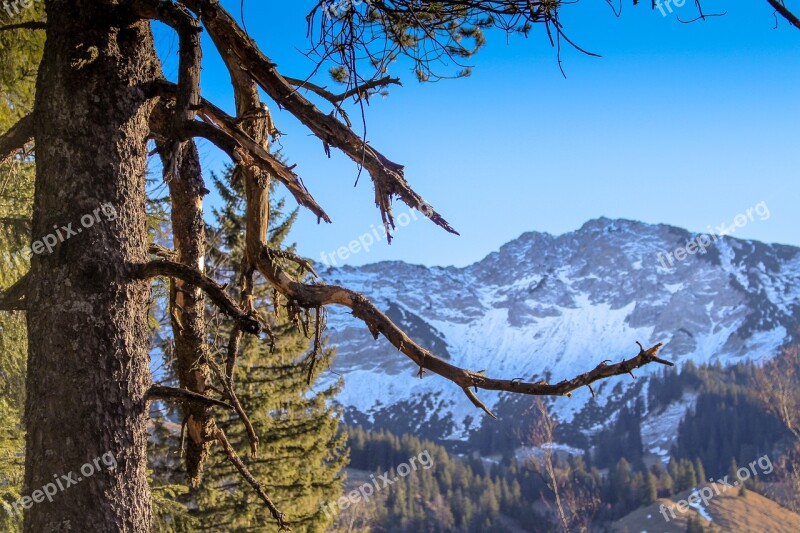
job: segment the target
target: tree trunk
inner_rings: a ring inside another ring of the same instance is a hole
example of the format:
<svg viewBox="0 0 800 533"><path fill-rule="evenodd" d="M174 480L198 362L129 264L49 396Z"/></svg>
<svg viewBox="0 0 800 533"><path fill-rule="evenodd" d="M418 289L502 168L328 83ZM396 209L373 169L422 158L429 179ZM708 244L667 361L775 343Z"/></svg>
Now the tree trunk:
<svg viewBox="0 0 800 533"><path fill-rule="evenodd" d="M173 239L178 262L205 273L205 256L206 240L203 216L203 197L206 192L203 180L198 151L194 140L182 144L178 174L169 178ZM199 394L205 394L210 372L207 360L209 356L206 333L205 312L205 296L199 288L188 284L176 278L171 281L170 296L170 311L174 342L174 355L180 387ZM194 403L182 405L186 433L188 437L184 451L190 486L196 487L202 479L203 467L213 440L215 427L210 406ZM166 166L169 158L162 151L162 160Z"/></svg>
<svg viewBox="0 0 800 533"><path fill-rule="evenodd" d="M33 230L33 242L52 234L58 238L52 252L33 256L28 300L29 356L25 420L27 432L24 494L36 496L37 489L57 482L59 489L50 502L32 503L25 513L25 532L98 531L150 532L150 496L146 474L147 408L145 397L151 381L149 370L147 314L149 283L129 280L124 264L147 260L144 176L147 152L148 118L150 106L138 85L154 78L159 70L148 22L120 28L120 7L110 0L47 0L47 40L38 78L35 111L37 122L35 134L37 170Z"/></svg>

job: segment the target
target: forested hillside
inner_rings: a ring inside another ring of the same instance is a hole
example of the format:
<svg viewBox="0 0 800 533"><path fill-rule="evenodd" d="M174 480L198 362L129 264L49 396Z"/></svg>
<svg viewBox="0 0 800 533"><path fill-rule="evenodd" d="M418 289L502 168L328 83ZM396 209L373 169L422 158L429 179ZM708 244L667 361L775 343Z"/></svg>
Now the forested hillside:
<svg viewBox="0 0 800 533"><path fill-rule="evenodd" d="M471 533L793 531L800 529L800 195L795 153L800 141L800 0L733 2L538 0L323 0L276 2L236 0L0 0L0 533L282 533Z"/></svg>
<svg viewBox="0 0 800 533"><path fill-rule="evenodd" d="M749 477L735 487L777 499L770 509L793 505L784 489L791 480L793 436L786 426L765 407L759 389L760 367L748 362L731 367L687 365L678 372L667 371L650 379L646 404L640 398L623 407L609 424L590 438L575 438L576 432L566 424L556 426L555 443L571 443L572 447L555 448L553 459L561 484L561 498L580 508L581 524L599 532L633 512L663 499L679 500L694 489L726 478L732 484L742 475L739 469L753 463ZM556 505L547 475L541 468L544 448L530 447L529 432L541 424L540 414L530 408L514 411L509 407L503 414L505 439L474 440L475 452L459 454L413 436L349 429L351 452L349 489L356 488L367 478L363 472L378 473L388 465L401 464L425 449L432 455L434 467L398 479L367 504L343 511L337 522L340 530L354 523L365 530L408 531L554 531L561 528L555 514ZM642 423L649 418L658 419L669 405L688 394L696 395L696 404L680 425L668 455L656 455L642 446ZM690 515L681 517L680 527L685 528ZM717 518L734 516L724 510ZM784 511L796 521L800 516ZM487 438L485 433L476 435L476 439ZM658 529L660 521L648 523ZM452 449L463 450L463 444Z"/></svg>

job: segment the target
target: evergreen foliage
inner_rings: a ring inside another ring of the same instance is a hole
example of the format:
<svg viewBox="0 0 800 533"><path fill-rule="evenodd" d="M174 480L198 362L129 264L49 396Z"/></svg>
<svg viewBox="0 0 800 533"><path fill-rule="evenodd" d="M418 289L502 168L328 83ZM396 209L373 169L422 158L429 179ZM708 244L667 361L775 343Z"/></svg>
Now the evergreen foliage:
<svg viewBox="0 0 800 533"><path fill-rule="evenodd" d="M696 370L696 377L702 379L704 384L693 410L689 412L679 426L678 436L673 455L682 458L698 458L704 467L703 478L707 474L715 479L725 474L733 457L741 464L745 464L775 449L777 444L789 438L789 433L780 421L773 415L765 411L754 394L752 379L754 368L752 364L741 364L727 369L715 367L701 367Z"/></svg>
<svg viewBox="0 0 800 533"><path fill-rule="evenodd" d="M548 519L534 503L544 488L543 481L528 468L518 466L516 462L488 467L480 460L454 458L441 446L409 435L397 436L384 431L368 432L358 427L350 429L351 468L379 474L389 470L391 479L395 476L393 468L426 450L431 456L433 466L428 470L420 468L379 491L370 502L363 502L351 507L337 517L337 531L347 531L352 524L355 530L376 530L392 532L440 531L480 532L485 531L511 531L509 523L523 524L526 531L549 531Z"/></svg>
<svg viewBox="0 0 800 533"><path fill-rule="evenodd" d="M274 344L251 336L243 336L234 378L237 395L259 438L258 455L250 458L250 443L243 423L234 413L217 413L216 420L255 478L265 485L273 501L285 511L294 532L322 532L333 519L322 511L322 504L340 497L343 480L341 473L347 461L346 436L339 428L340 410L331 402L342 386L340 379L318 388L319 378L329 367L335 352L323 344L311 374L309 370L314 331L307 331L289 315L284 301L274 302L274 292L263 283L255 287L256 306L263 317L268 317L274 337ZM189 509L185 516L179 507L160 516L171 531L278 531L274 521L250 485L243 480L220 447L214 446L201 488L176 498ZM221 177L214 177L214 184L225 205L214 211L215 227L209 228L209 274L226 281L234 278L244 252L244 194L235 172L231 169ZM270 242L273 247L283 249L297 212L286 213L283 200L275 200L270 205ZM168 486L184 481L179 461L168 457L163 465L156 465L158 485ZM223 368L230 331L212 317L209 321L217 361ZM176 439L174 431L166 437ZM172 441L171 449L180 448Z"/></svg>
<svg viewBox="0 0 800 533"><path fill-rule="evenodd" d="M24 315L20 313L0 313L0 531L18 531L21 527L21 515L11 516L9 504L20 498L23 478L25 433L21 423L24 403L27 350L27 334ZM21 253L30 243L30 222L33 199L34 165L30 157L0 165L0 288L8 288L28 271L29 265L28 257ZM0 134L6 131L32 108L35 78L42 51L44 37L38 32L19 30L0 32ZM37 4L25 14L28 19L41 20L43 16L41 5ZM0 24L6 24L6 20L0 15Z"/></svg>

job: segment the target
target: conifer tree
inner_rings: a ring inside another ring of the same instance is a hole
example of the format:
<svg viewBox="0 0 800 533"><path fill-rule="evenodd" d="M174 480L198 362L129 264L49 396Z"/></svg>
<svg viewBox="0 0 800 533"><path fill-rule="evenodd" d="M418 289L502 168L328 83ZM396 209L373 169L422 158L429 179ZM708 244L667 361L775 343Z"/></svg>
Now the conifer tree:
<svg viewBox="0 0 800 533"><path fill-rule="evenodd" d="M695 467L696 476L699 484L702 485L706 483L707 481L705 469L701 460L697 458L694 463Z"/></svg>
<svg viewBox="0 0 800 533"><path fill-rule="evenodd" d="M624 502L627 500L628 492L631 480L631 468L629 463L624 457L620 459L615 468L612 480L612 494L613 502Z"/></svg>
<svg viewBox="0 0 800 533"><path fill-rule="evenodd" d="M22 421L27 346L25 321L23 313L0 313L0 531L18 531L21 527L21 516L9 506L21 496L24 461L24 432ZM25 156L0 166L0 290L11 286L26 273L29 267L28 256L23 252L30 243L30 224L34 180L32 158ZM21 30L0 32L0 133L6 131L32 108L35 78L43 43L43 36ZM33 20L41 18L41 6L35 5L25 16ZM6 22L0 15L0 25Z"/></svg>
<svg viewBox="0 0 800 533"><path fill-rule="evenodd" d="M186 294L206 289L248 333L260 333L260 324L225 298L197 264L147 258L144 177L149 140L158 137L171 148L169 177L191 186L180 166L193 138L204 136L219 146L248 173L248 207L248 262L283 295L305 310L337 304L350 308L376 336L382 334L417 365L459 385L473 404L490 414L471 387L537 395L564 395L579 386L655 362L670 364L656 356L660 343L623 362L600 366L563 385L502 380L457 367L416 344L362 295L334 286L310 285L291 278L281 263L287 259L265 243L267 174L285 184L298 201L322 219L329 219L292 170L274 159L241 125L264 121L268 110L260 102L259 89L309 129L328 151L340 149L372 178L382 221L387 231L395 225L390 205L397 198L446 230L456 231L407 184L402 168L358 135L340 105L351 96L363 107L365 97L400 81L386 76L388 65L403 55L413 61L418 79L436 79L439 64L469 57L484 44L483 30L492 27L527 36L534 24L544 25L554 47L569 43L559 18L561 2L441 2L393 1L349 2L344 14L331 16L329 3L318 1L309 16L310 33L323 36L315 45L320 57L335 59L330 71L348 86L340 96L284 75L217 0L141 1L47 0L46 47L37 86L35 110L0 139L7 155L16 154L31 137L39 144L33 228L49 230L52 219L66 222L112 199L120 216L87 239L72 241L63 261L35 261L29 278L1 296L6 305L24 306L28 315L29 350L26 407L28 432L25 480L32 486L67 465L75 465L106 451L121 459L114 475L97 476L61 496L62 506L34 506L26 516L26 531L58 531L87 524L98 530L149 531L151 524L146 466L147 402L177 395L193 405L214 403L191 396L212 390L203 379L181 391L152 388L147 359L150 340L146 336L149 280L162 275L188 287ZM200 57L209 47L222 55L239 98L250 97L233 118L200 99ZM164 83L150 23L157 20L176 29L180 42L179 84ZM197 431L188 431L191 442L203 447L186 466L197 480L210 437ZM205 328L198 328L196 358L201 374L209 374ZM196 187L189 207L201 204L203 188ZM787 20L789 11L777 0L769 0ZM313 101L326 100L323 111L304 96L311 90ZM201 242L202 224L198 224L191 244ZM273 507L274 519L283 525L282 513ZM354 64L371 64L372 75ZM214 419L205 416L203 429L209 429ZM224 435L218 431L212 437L224 443ZM199 38L201 28L211 39ZM286 316L298 318L293 309Z"/></svg>
<svg viewBox="0 0 800 533"><path fill-rule="evenodd" d="M673 478L668 471L664 473L661 479L661 485L664 492L664 496L669 496L673 494L674 490L674 482Z"/></svg>
<svg viewBox="0 0 800 533"><path fill-rule="evenodd" d="M323 503L337 499L342 493L341 471L347 462L346 435L339 428L340 411L331 402L342 386L340 380L321 388L314 387L322 373L328 368L335 351L326 347L322 336L323 316L318 323L301 316L283 299L275 300L274 292L258 284L253 291L257 311L269 321L272 331L272 345L254 337L244 337L238 353L238 364L234 377L236 393L258 439L257 455L246 462L252 475L267 487L275 504L287 511L287 520L295 531L323 531L334 517L323 510ZM277 531L278 527L249 485L243 482L221 448L212 449L211 463L201 488L193 496L198 508L189 513L197 519L200 529L221 528L228 530ZM228 279L241 263L243 252L244 194L236 172L230 170L221 178L215 177L214 183L225 205L214 213L218 227L209 230L209 271ZM285 213L284 201L272 201L270 208L270 244L277 249L285 249L287 237L298 212ZM216 419L241 457L250 455L251 438L240 417L223 415ZM210 333L216 338L229 340L230 331L215 324ZM218 355L228 351L229 347L217 346Z"/></svg>
<svg viewBox="0 0 800 533"><path fill-rule="evenodd" d="M658 497L657 490L657 484L656 479L652 472L648 470L645 476L645 490L643 502L646 505L652 504L656 501Z"/></svg>
<svg viewBox="0 0 800 533"><path fill-rule="evenodd" d="M738 478L738 472L739 468L735 457L732 457L730 466L728 472L729 477L733 480L737 480Z"/></svg>
<svg viewBox="0 0 800 533"><path fill-rule="evenodd" d="M683 463L683 476L682 485L684 489L694 488L698 484L697 475L694 464L688 460L684 460Z"/></svg>

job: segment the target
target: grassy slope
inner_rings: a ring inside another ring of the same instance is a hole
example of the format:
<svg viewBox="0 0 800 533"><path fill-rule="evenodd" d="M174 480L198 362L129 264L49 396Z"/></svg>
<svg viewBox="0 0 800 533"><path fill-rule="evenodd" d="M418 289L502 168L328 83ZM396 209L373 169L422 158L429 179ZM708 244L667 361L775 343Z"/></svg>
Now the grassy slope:
<svg viewBox="0 0 800 533"><path fill-rule="evenodd" d="M795 533L800 531L800 515L792 512L771 500L751 491L747 492L745 497L739 497L739 488L732 488L710 500L706 510L713 520L711 524L703 520L704 527L713 526L712 531L755 533L769 532L774 533ZM636 533L644 532L653 533L682 533L686 531L688 517L692 515L696 518L703 518L692 508L686 513L675 512L676 518L672 520L669 511L670 522L666 522L659 511L659 506L663 504L668 507L674 505L680 500L688 498L692 491L685 491L670 498L659 499L656 503L636 510L613 524L613 531Z"/></svg>

